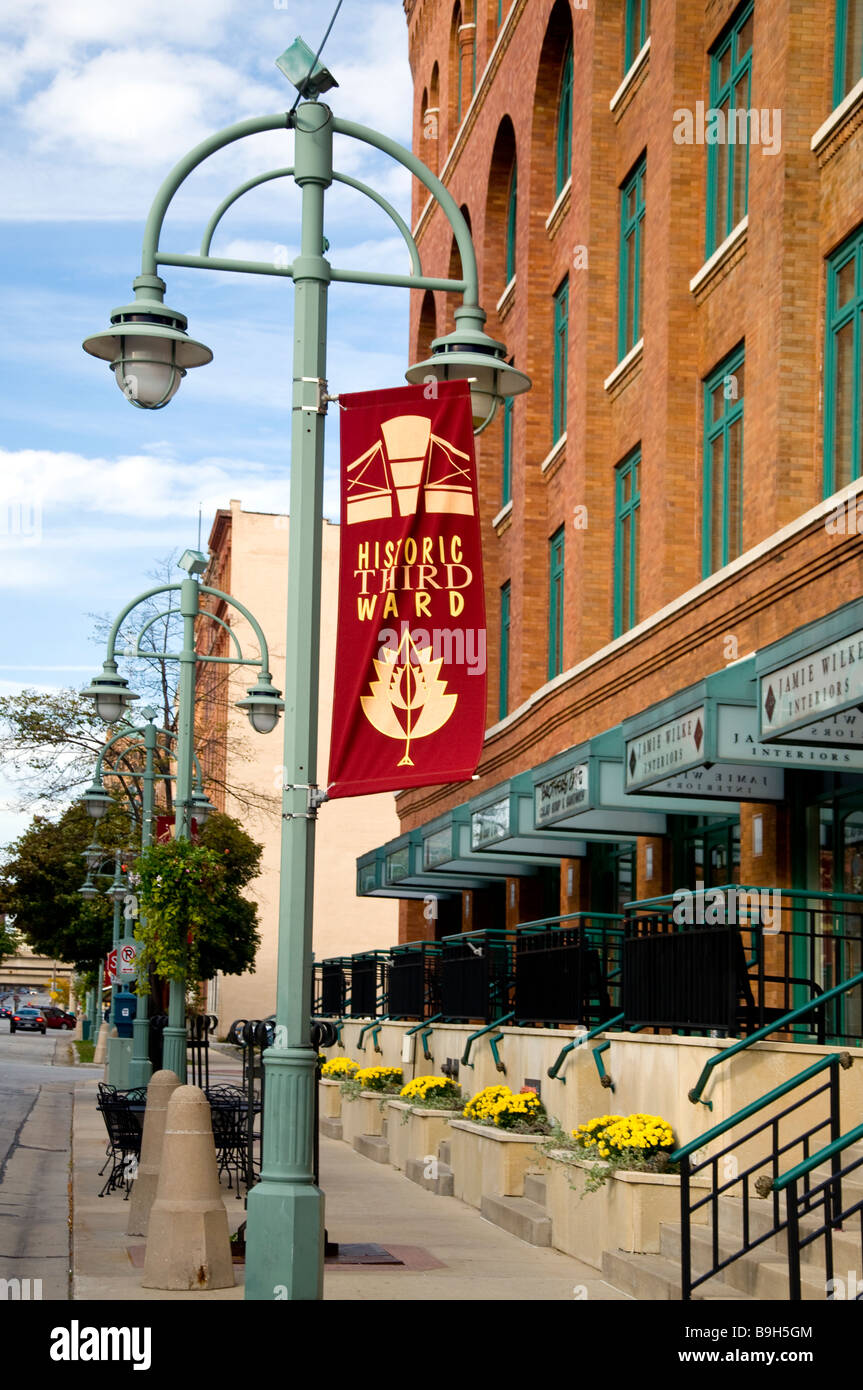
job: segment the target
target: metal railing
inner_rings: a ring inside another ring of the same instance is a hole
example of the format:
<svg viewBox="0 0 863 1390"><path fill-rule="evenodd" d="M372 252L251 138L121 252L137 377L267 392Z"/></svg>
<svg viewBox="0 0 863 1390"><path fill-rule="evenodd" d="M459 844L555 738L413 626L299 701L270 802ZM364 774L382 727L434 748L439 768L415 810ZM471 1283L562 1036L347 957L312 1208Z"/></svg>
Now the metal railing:
<svg viewBox="0 0 863 1390"><path fill-rule="evenodd" d="M443 937L440 968L441 990L441 1011L448 1020L478 1020L487 1023L513 1010L515 959L515 933L503 930L487 929Z"/></svg>
<svg viewBox="0 0 863 1390"><path fill-rule="evenodd" d="M616 914L577 913L520 924L515 933L515 1011L518 1021L551 1024L572 1023L591 1028L618 1010L620 1005L623 928L622 918Z"/></svg>
<svg viewBox="0 0 863 1390"><path fill-rule="evenodd" d="M834 1301L839 1280L835 1275L834 1250L834 1232L842 1231L853 1216L858 1215L858 1247L853 1268L846 1266L848 1282L840 1297L855 1301L863 1301L863 1281L856 1278L857 1267L863 1270L863 1195L844 1207L842 1197L842 1183L853 1173L863 1170L863 1155L852 1159L843 1166L840 1157L850 1146L863 1140L863 1123L844 1135L840 1136L772 1182L772 1190L778 1196L785 1192L789 1279L789 1301L800 1301L802 1297L801 1252L819 1240L824 1240L825 1298ZM822 1223L801 1233L801 1216L813 1216L820 1210L824 1214ZM811 1174L829 1162L831 1170L829 1176L812 1186ZM852 1277L855 1283L853 1292L850 1286ZM801 1181L803 1185L802 1191L797 1188Z"/></svg>
<svg viewBox="0 0 863 1390"><path fill-rule="evenodd" d="M848 1053L824 1056L793 1078L776 1087L698 1137L669 1154L669 1162L680 1166L681 1299L690 1300L693 1290L774 1237L787 1225L774 1185L784 1162L799 1149L804 1166L812 1156L815 1138L825 1130L832 1144L840 1134L839 1068L852 1065ZM745 1132L741 1131L745 1122L827 1072L827 1079ZM704 1227L697 1217L706 1212L707 1250L703 1249L700 1272L693 1273L693 1229L699 1233ZM821 1096L828 1097L827 1114L821 1119L799 1113ZM773 1192L772 1205L764 1209L758 1201L757 1219L753 1220L753 1186L762 1196ZM693 1179L708 1174L707 1192L697 1197L693 1192ZM835 1168L831 1179L835 1200L841 1209L841 1177ZM728 1135L728 1141L708 1155L699 1158L699 1151ZM807 1177L813 1163L807 1170L804 1202L809 1202L813 1193ZM750 1145L751 1160L741 1164L740 1151ZM737 1210L729 1211L728 1198L737 1198Z"/></svg>
<svg viewBox="0 0 863 1390"><path fill-rule="evenodd" d="M386 980L386 1013L392 1017L423 1020L431 1017L439 1012L441 991L440 980L441 945L436 942L420 941L392 947Z"/></svg>

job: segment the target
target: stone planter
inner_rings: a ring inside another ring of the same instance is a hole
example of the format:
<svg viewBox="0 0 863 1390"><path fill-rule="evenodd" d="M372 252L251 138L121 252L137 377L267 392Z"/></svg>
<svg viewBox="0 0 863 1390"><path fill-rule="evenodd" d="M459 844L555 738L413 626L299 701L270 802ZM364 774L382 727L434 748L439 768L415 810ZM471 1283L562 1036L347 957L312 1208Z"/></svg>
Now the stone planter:
<svg viewBox="0 0 863 1390"><path fill-rule="evenodd" d="M547 1137L519 1134L464 1120L450 1120L450 1161L453 1171L453 1194L470 1205L480 1208L484 1197L523 1196L525 1173L545 1170L547 1163L540 1146L547 1141Z"/></svg>
<svg viewBox="0 0 863 1390"><path fill-rule="evenodd" d="M462 1114L460 1109L446 1110L413 1106L407 1101L389 1100L387 1106L387 1136L389 1144L390 1164L400 1170L404 1170L411 1159L423 1161L437 1157L440 1143L450 1137L450 1121Z"/></svg>
<svg viewBox="0 0 863 1390"><path fill-rule="evenodd" d="M358 1098L352 1099L342 1096L341 1103L342 1140L356 1148L355 1140L361 1136L382 1136L387 1096L374 1092L362 1092Z"/></svg>
<svg viewBox="0 0 863 1390"><path fill-rule="evenodd" d="M612 1175L600 1189L583 1195L586 1172L593 1165L580 1160L557 1159L550 1156L546 1176L546 1210L552 1221L553 1243L556 1248L597 1268L601 1267L603 1250L658 1254L660 1248L660 1224L680 1222L680 1179L674 1174L620 1171ZM706 1180L700 1179L696 1185L706 1187ZM706 1219L706 1210L695 1218Z"/></svg>
<svg viewBox="0 0 863 1390"><path fill-rule="evenodd" d="M340 1081L321 1078L318 1083L319 1113L319 1119L339 1119L341 1112L341 1104Z"/></svg>

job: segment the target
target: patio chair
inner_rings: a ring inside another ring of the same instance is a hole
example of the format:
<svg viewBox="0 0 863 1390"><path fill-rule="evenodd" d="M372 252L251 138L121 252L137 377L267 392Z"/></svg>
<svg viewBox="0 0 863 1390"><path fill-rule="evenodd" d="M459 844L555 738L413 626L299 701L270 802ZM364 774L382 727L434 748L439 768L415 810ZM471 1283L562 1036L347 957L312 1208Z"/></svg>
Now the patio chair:
<svg viewBox="0 0 863 1390"><path fill-rule="evenodd" d="M116 1088L106 1088L106 1094L100 1093L98 1105L104 1119L108 1135L108 1160L100 1171L100 1177L110 1161L111 1170L99 1195L100 1198L121 1187L125 1189L124 1200L128 1200L131 1183L140 1156L142 1135L141 1127L127 1097L116 1093ZM112 1089L116 1094L110 1095Z"/></svg>
<svg viewBox="0 0 863 1390"><path fill-rule="evenodd" d="M220 1180L223 1172L228 1174L229 1188L233 1187L232 1175L236 1173L237 1183L236 1199L241 1198L240 1183L246 1179L248 1147L248 1100L244 1091L237 1087L225 1084L207 1088L206 1093L211 1106L213 1132Z"/></svg>

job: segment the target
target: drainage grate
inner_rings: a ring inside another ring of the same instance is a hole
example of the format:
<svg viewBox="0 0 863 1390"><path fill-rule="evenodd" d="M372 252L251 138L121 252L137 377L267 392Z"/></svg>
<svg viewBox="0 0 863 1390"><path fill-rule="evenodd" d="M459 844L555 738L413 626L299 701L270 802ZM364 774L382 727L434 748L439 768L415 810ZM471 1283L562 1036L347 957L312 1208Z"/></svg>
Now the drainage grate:
<svg viewBox="0 0 863 1390"><path fill-rule="evenodd" d="M337 1246L332 1254L327 1253L325 1263L343 1265L403 1265L403 1261L381 1246L373 1243L342 1243Z"/></svg>

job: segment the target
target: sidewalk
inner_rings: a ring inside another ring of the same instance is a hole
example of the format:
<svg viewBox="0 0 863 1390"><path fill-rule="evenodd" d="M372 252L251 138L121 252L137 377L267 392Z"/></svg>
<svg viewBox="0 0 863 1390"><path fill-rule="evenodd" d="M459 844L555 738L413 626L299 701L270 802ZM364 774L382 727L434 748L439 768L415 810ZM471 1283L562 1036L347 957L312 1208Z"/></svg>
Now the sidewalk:
<svg viewBox="0 0 863 1390"><path fill-rule="evenodd" d="M348 1301L571 1301L577 1297L593 1301L630 1300L599 1277L598 1271L555 1250L532 1247L484 1220L478 1211L452 1198L435 1196L403 1177L399 1172L361 1156L342 1142L322 1138L320 1145L321 1185L326 1194L326 1222L330 1239L342 1244L371 1243L384 1246L404 1262L400 1265L326 1265L324 1299ZM144 1249L143 1238L125 1235L129 1207L119 1192L98 1199L103 1180L97 1174L105 1159L105 1129L96 1105L96 1076L76 1084L72 1144L72 1298L78 1300L128 1301L217 1301L243 1298L243 1266L235 1266L235 1288L217 1291L180 1293L143 1289L140 1283ZM232 1233L245 1218L245 1206L225 1184L225 1203ZM220 1059L213 1071L229 1074L230 1061Z"/></svg>

